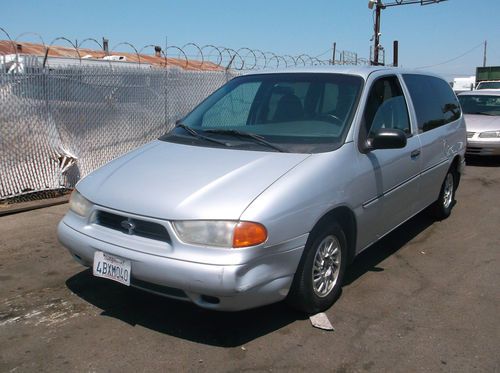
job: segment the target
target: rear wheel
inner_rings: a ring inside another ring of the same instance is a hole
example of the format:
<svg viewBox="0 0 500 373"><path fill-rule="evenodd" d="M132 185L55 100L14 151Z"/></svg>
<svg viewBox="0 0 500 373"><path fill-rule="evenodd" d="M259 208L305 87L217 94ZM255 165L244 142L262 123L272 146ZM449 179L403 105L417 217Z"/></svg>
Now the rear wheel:
<svg viewBox="0 0 500 373"><path fill-rule="evenodd" d="M455 193L457 185L456 184L458 179L456 173L454 169L450 169L447 174L443 182L438 200L434 203L433 207L433 211L434 215L438 220L442 220L447 218L451 213L455 200Z"/></svg>
<svg viewBox="0 0 500 373"><path fill-rule="evenodd" d="M339 224L335 223L313 233L305 247L304 253L295 276L293 284L288 297L288 302L295 308L310 314L314 314L325 310L333 304L340 294L342 282L346 266L347 258L347 244L345 235Z"/></svg>

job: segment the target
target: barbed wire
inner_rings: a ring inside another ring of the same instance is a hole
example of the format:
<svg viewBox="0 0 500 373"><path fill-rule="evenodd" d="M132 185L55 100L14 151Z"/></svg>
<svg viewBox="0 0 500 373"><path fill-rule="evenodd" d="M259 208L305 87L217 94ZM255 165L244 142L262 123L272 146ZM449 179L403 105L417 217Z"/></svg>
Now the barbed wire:
<svg viewBox="0 0 500 373"><path fill-rule="evenodd" d="M190 42L181 46L171 45L162 48L157 44L149 44L139 48L130 42L124 41L118 43L112 48L106 52L101 44L94 38L85 38L81 42L73 41L63 36L56 37L49 44L45 43L41 35L35 32L24 32L13 40L5 29L0 26L0 32L7 36L7 41L11 46L18 62L20 53L17 46L28 36L34 36L44 49L44 65L51 49L56 47L55 42L65 42L66 46L60 46L75 50L75 55L68 58L77 58L82 63L81 49L90 50L89 46L84 48L84 44L92 43L98 46L100 50L91 50L102 52L109 56L116 55L120 53L129 53L136 56L138 64L153 64L144 58L150 56L162 57L163 61L158 66L167 67L172 64L187 67L194 64L200 69L209 68L217 69L250 70L255 70L326 65L370 65L369 59L360 57L354 52L345 50L339 51L328 50L316 56L305 53L297 55L282 55L269 51L265 52L261 50L247 47L241 47L237 49L210 44L200 45L194 42ZM153 49L156 54L150 55L142 53L149 49ZM333 55L328 59L319 59L329 52ZM121 50L125 47L131 49L131 53ZM177 64L172 60L177 59Z"/></svg>

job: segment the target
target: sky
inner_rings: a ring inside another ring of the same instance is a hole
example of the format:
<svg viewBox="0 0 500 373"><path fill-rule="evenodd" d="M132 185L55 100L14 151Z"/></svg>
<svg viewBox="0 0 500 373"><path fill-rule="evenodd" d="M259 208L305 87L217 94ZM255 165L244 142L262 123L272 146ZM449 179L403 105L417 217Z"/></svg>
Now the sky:
<svg viewBox="0 0 500 373"><path fill-rule="evenodd" d="M236 49L245 47L295 56L303 53L325 59L330 58L333 42L337 43L337 50L347 50L357 53L359 57L369 58L373 24L373 12L368 9L368 0L262 0L240 1L218 0L206 1L184 0L84 0L25 0L19 1L1 0L0 26L14 38L26 32L35 32L41 35L47 44L57 37L63 36L75 41L91 37L101 41L103 36L109 39L111 48L124 41L131 43L138 49L150 44L178 46L193 42L201 46L208 44ZM381 42L386 51L386 62L392 63L392 41L399 40L399 65L409 68L420 68L440 74L446 77L474 75L476 66L483 66L483 43L487 40L487 65L500 65L500 0L448 0L437 4L424 6L410 5L391 7L382 11ZM39 42L36 36L29 34L20 36L19 41ZM5 38L0 29L0 40ZM395 0L386 0L385 4Z"/></svg>

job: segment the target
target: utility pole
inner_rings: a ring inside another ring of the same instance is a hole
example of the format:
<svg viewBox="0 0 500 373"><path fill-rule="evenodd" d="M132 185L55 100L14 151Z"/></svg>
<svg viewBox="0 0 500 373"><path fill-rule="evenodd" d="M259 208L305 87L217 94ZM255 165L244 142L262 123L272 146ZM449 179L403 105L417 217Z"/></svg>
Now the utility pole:
<svg viewBox="0 0 500 373"><path fill-rule="evenodd" d="M377 1L375 13L374 38L374 57L372 63L374 65L379 65L379 59L380 39L380 27L381 9L383 6L381 2L382 1Z"/></svg>
<svg viewBox="0 0 500 373"><path fill-rule="evenodd" d="M332 63L332 65L335 65L335 61L336 47L336 42L334 42L333 45Z"/></svg>
<svg viewBox="0 0 500 373"><path fill-rule="evenodd" d="M373 38L374 42L374 49L372 65L379 65L379 52L382 48L380 44L381 14L381 10L391 7L405 5L416 4L420 4L421 6L439 3L448 0L389 0L385 4L380 0L368 0L368 8L372 10L375 5L375 15L374 34ZM485 47L486 50L486 44Z"/></svg>
<svg viewBox="0 0 500 373"><path fill-rule="evenodd" d="M371 10L375 5L375 15L374 32L373 39L374 43L373 50L373 59L371 62L372 65L379 65L379 52L381 47L380 43L380 39L381 33L380 34L381 24L381 10L386 8L385 7L381 0L369 0L368 6Z"/></svg>
<svg viewBox="0 0 500 373"><path fill-rule="evenodd" d="M484 50L483 63L483 67L486 67L487 59L487 40L485 40L484 43Z"/></svg>

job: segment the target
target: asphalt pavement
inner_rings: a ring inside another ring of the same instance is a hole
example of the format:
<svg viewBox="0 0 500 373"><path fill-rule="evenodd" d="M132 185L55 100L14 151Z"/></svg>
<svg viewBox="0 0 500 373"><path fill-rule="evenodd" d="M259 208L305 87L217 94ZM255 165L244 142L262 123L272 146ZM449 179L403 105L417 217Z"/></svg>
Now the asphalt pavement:
<svg viewBox="0 0 500 373"><path fill-rule="evenodd" d="M0 372L51 371L105 372L128 371L288 371L376 372L500 372L500 160L472 160L468 165L457 194L457 202L449 219L436 223L424 212L409 221L359 256L348 270L341 297L326 313L336 331L327 332L312 327L308 317L279 304L237 313L223 313L204 310L190 304L159 297L92 276L90 271L78 265L56 239L56 225L68 208L66 204L0 217Z"/></svg>

